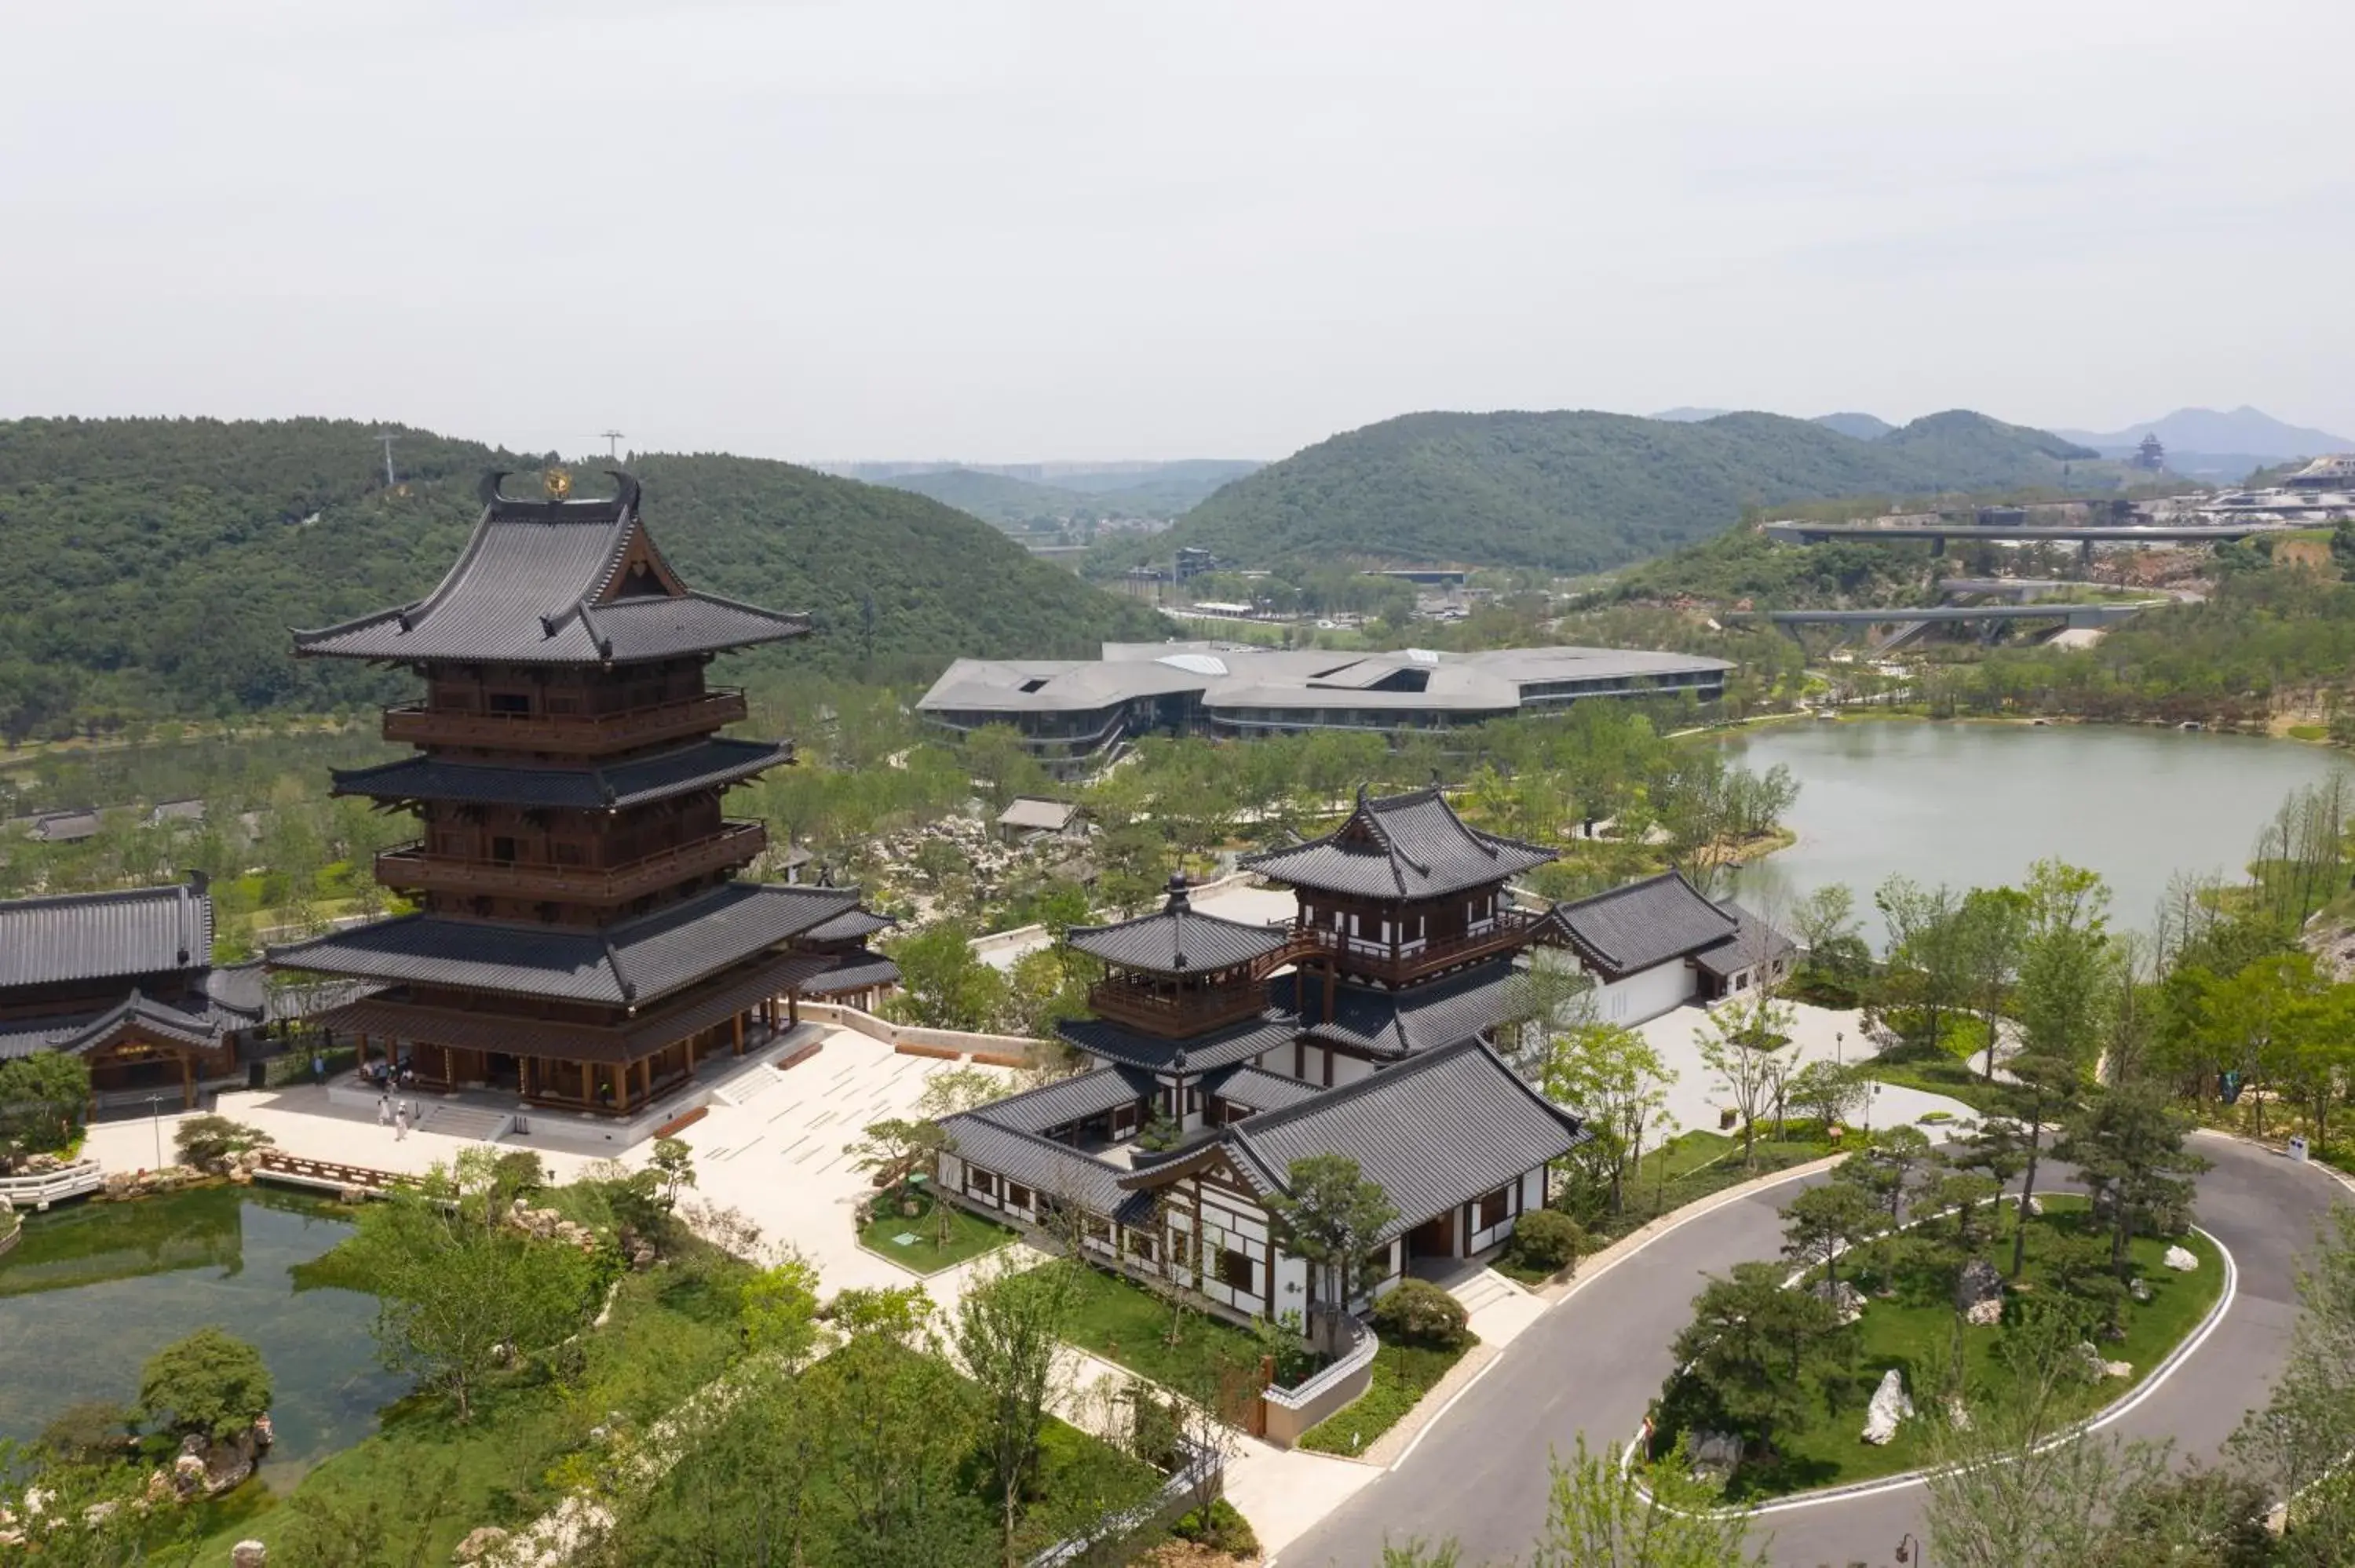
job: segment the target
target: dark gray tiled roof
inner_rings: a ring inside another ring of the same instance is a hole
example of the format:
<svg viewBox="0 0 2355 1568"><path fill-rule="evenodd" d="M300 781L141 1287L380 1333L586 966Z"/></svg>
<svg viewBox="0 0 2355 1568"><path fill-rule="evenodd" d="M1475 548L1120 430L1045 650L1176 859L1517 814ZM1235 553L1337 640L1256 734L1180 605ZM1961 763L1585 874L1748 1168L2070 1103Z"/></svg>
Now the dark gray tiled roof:
<svg viewBox="0 0 2355 1568"><path fill-rule="evenodd" d="M144 1034L201 1047L215 1045L223 1033L244 1026L252 1021L219 1010L208 1004L194 1012L145 997L134 990L116 1005L101 1012L40 1019L11 1020L0 1025L0 1061L45 1050L71 1054L91 1049L122 1031L134 1029Z"/></svg>
<svg viewBox="0 0 2355 1568"><path fill-rule="evenodd" d="M1057 1025L1061 1037L1082 1051L1107 1061L1150 1070L1171 1071L1181 1051L1188 1073L1204 1073L1249 1060L1292 1041L1298 1026L1289 1014L1271 1011L1234 1025L1185 1040L1171 1040L1146 1034L1099 1019L1072 1020Z"/></svg>
<svg viewBox="0 0 2355 1568"><path fill-rule="evenodd" d="M210 897L186 884L96 894L55 895L0 902L0 988L160 973L206 968L210 963L214 916Z"/></svg>
<svg viewBox="0 0 2355 1568"><path fill-rule="evenodd" d="M858 902L858 891L731 883L691 899L608 928L603 932L464 920L424 915L396 917L268 951L269 964L376 980L414 981L614 1004L647 1002L832 918Z"/></svg>
<svg viewBox="0 0 2355 1568"><path fill-rule="evenodd" d="M861 907L855 907L802 933L802 939L810 942L826 942L854 939L866 937L897 924L893 918Z"/></svg>
<svg viewBox="0 0 2355 1568"><path fill-rule="evenodd" d="M1045 1193L1056 1195L1100 1214L1114 1214L1131 1196L1119 1184L1124 1170L1105 1160L1037 1135L993 1122L981 1112L969 1112L943 1118L941 1125L955 1141L954 1152L971 1163Z"/></svg>
<svg viewBox="0 0 2355 1568"><path fill-rule="evenodd" d="M535 808L599 810L633 806L733 783L793 760L792 746L709 737L659 755L590 768L541 768L492 766L421 755L369 768L333 771L334 793L381 799L508 804Z"/></svg>
<svg viewBox="0 0 2355 1568"><path fill-rule="evenodd" d="M1678 873L1669 872L1572 903L1556 904L1547 921L1566 935L1580 953L1611 976L1621 976L1693 954L1733 936L1737 927L1736 917L1704 896Z"/></svg>
<svg viewBox="0 0 2355 1568"><path fill-rule="evenodd" d="M1738 920L1734 935L1696 953L1692 959L1701 970L1721 979L1796 951L1796 945L1792 939L1739 904L1729 902L1720 906Z"/></svg>
<svg viewBox="0 0 2355 1568"><path fill-rule="evenodd" d="M1241 1168L1262 1184L1281 1186L1295 1160L1335 1153L1356 1160L1363 1175L1380 1184L1399 1214L1380 1237L1393 1237L1561 1156L1582 1140L1580 1119L1546 1101L1484 1046L1470 1043L1415 1058L1294 1106L1261 1113L1228 1127L1221 1135Z"/></svg>
<svg viewBox="0 0 2355 1568"><path fill-rule="evenodd" d="M1106 1112L1152 1095L1156 1087L1150 1074L1132 1067L1101 1067L995 1101L969 1113L1001 1127L1025 1132L1039 1133Z"/></svg>
<svg viewBox="0 0 2355 1568"><path fill-rule="evenodd" d="M1350 818L1330 835L1304 844L1243 856L1240 863L1273 880L1313 890L1382 899L1427 899L1497 883L1555 858L1551 850L1481 832L1461 821L1436 788L1389 798L1360 798Z"/></svg>
<svg viewBox="0 0 2355 1568"><path fill-rule="evenodd" d="M1262 1111L1284 1108L1327 1093L1324 1087L1246 1065L1207 1078L1204 1086L1216 1097Z"/></svg>
<svg viewBox="0 0 2355 1568"><path fill-rule="evenodd" d="M1070 946L1117 968L1169 975L1214 971L1244 966L1271 956L1286 945L1289 934L1279 928L1242 923L1195 912L1180 892L1159 912L1116 924L1096 927L1073 927L1069 933Z"/></svg>
<svg viewBox="0 0 2355 1568"><path fill-rule="evenodd" d="M294 634L298 654L388 660L455 660L535 663L628 662L751 645L805 634L808 621L702 594L633 593L603 602L641 530L636 481L616 474L620 493L611 498L558 502L510 499L497 494L496 474L485 479L485 510L462 556L440 585L425 599L329 628Z"/></svg>
<svg viewBox="0 0 2355 1568"><path fill-rule="evenodd" d="M795 989L805 996L831 996L899 983L902 974L896 963L888 958L860 949L843 954L833 967L797 983Z"/></svg>
<svg viewBox="0 0 2355 1568"><path fill-rule="evenodd" d="M1311 976L1303 987L1297 976L1280 976L1272 983L1271 997L1280 1007L1300 1010L1301 1033L1380 1056L1397 1056L1443 1048L1481 1036L1504 1016L1516 968L1510 956L1398 991L1345 984L1336 986L1333 1016L1324 1017L1322 978Z"/></svg>

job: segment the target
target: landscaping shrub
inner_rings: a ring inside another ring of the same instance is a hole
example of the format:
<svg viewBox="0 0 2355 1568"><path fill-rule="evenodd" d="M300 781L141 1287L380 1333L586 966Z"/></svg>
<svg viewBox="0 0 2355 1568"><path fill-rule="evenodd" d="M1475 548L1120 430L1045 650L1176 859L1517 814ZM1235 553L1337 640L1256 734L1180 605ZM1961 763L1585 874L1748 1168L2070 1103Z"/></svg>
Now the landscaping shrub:
<svg viewBox="0 0 2355 1568"><path fill-rule="evenodd" d="M265 1141L265 1137L259 1129L218 1115L204 1115L186 1119L176 1130L174 1141L181 1164L200 1168Z"/></svg>
<svg viewBox="0 0 2355 1568"><path fill-rule="evenodd" d="M157 1351L142 1369L139 1403L148 1421L175 1433L198 1433L224 1440L247 1428L271 1409L272 1381L258 1349L208 1326Z"/></svg>
<svg viewBox="0 0 2355 1568"><path fill-rule="evenodd" d="M1261 1545L1248 1520L1224 1498L1214 1499L1206 1510L1190 1511L1179 1517L1171 1529L1179 1539L1243 1560L1259 1555Z"/></svg>
<svg viewBox="0 0 2355 1568"><path fill-rule="evenodd" d="M1407 1277L1374 1306L1371 1317L1377 1333L1386 1340L1394 1339L1441 1349L1455 1349L1469 1340L1468 1315L1462 1304L1442 1288L1427 1281Z"/></svg>
<svg viewBox="0 0 2355 1568"><path fill-rule="evenodd" d="M1583 1228L1571 1215L1550 1208L1526 1213L1519 1219L1507 1249L1512 1262L1533 1272L1552 1274L1573 1264L1585 1244Z"/></svg>

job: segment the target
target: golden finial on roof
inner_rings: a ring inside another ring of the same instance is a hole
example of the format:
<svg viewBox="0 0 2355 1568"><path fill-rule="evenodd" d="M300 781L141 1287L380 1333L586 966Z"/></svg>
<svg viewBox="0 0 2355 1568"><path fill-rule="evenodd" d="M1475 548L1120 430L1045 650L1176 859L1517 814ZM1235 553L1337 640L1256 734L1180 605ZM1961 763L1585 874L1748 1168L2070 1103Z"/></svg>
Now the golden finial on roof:
<svg viewBox="0 0 2355 1568"><path fill-rule="evenodd" d="M546 493L550 500L559 502L566 500L571 488L571 477L567 470L559 466L551 465L543 473L543 482Z"/></svg>

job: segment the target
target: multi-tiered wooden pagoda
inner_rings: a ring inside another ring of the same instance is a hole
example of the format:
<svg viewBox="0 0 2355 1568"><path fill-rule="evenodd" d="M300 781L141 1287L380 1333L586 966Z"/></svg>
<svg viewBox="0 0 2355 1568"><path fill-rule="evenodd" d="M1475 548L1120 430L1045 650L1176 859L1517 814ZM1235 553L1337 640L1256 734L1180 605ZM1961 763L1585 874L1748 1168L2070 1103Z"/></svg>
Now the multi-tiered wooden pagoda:
<svg viewBox="0 0 2355 1568"><path fill-rule="evenodd" d="M485 478L481 518L459 562L428 598L295 638L297 654L405 664L425 681L425 700L385 712L384 736L417 748L408 759L336 776L336 789L416 813L422 835L377 858L377 879L418 902L420 910L270 952L273 966L354 977L386 988L324 1016L323 1022L406 1057L427 1086L507 1088L531 1103L629 1115L693 1073L697 1061L775 1028L797 985L844 965L843 942L798 940L816 932L845 937L856 891L735 881L768 844L763 826L722 816L723 790L792 758L791 746L721 737L719 730L747 714L741 692L706 683L707 666L719 652L806 635L807 620L688 590L641 523L637 482L618 472L613 497L581 500L552 472L545 498L517 499Z"/></svg>

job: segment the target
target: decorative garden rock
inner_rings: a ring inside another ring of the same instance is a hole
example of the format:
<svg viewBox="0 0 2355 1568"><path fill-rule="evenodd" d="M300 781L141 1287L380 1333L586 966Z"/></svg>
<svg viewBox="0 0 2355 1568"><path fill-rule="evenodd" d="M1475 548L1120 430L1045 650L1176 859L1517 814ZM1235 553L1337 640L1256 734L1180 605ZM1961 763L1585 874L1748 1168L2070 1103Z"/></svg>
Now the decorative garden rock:
<svg viewBox="0 0 2355 1568"><path fill-rule="evenodd" d="M1693 1433L1689 1438L1689 1452L1692 1467L1697 1474L1722 1476L1730 1476L1740 1464L1743 1448L1742 1439L1738 1435L1702 1431Z"/></svg>
<svg viewBox="0 0 2355 1568"><path fill-rule="evenodd" d="M240 1541L232 1549L230 1560L231 1568L266 1568L268 1558L267 1547L263 1542L253 1540Z"/></svg>
<svg viewBox="0 0 2355 1568"><path fill-rule="evenodd" d="M1840 1323L1846 1324L1857 1321L1864 1312L1867 1298L1851 1282L1840 1281L1835 1286L1828 1281L1818 1281L1810 1287L1811 1294L1828 1302L1834 1308Z"/></svg>
<svg viewBox="0 0 2355 1568"><path fill-rule="evenodd" d="M1885 1445L1893 1440L1901 1422L1914 1415L1914 1406L1904 1390L1901 1372L1893 1368L1886 1372L1870 1401L1866 1425L1861 1435L1864 1440L1878 1445Z"/></svg>
<svg viewBox="0 0 2355 1568"><path fill-rule="evenodd" d="M2138 1276L2128 1282L2127 1290L2131 1298L2137 1304L2149 1304L2153 1298L2153 1293L2147 1283Z"/></svg>
<svg viewBox="0 0 2355 1568"><path fill-rule="evenodd" d="M2170 1245L2165 1254L2163 1261L2166 1266L2171 1269L2187 1272L2196 1270L2199 1266L2198 1256L2180 1245Z"/></svg>
<svg viewBox="0 0 2355 1568"><path fill-rule="evenodd" d="M1996 1302L1999 1308L2005 1287L2000 1274L1992 1263L1983 1258L1973 1258L1964 1265L1958 1276L1955 1292L1955 1309L1968 1315L1973 1308L1990 1300Z"/></svg>
<svg viewBox="0 0 2355 1568"><path fill-rule="evenodd" d="M1966 1308L1963 1315L1966 1323L1974 1326L1991 1327L2001 1323L2004 1302L1999 1296L1975 1302Z"/></svg>
<svg viewBox="0 0 2355 1568"><path fill-rule="evenodd" d="M472 1531L459 1543L453 1553L453 1561L462 1563L476 1563L495 1557L503 1551L510 1539L509 1532L497 1527L485 1526Z"/></svg>

